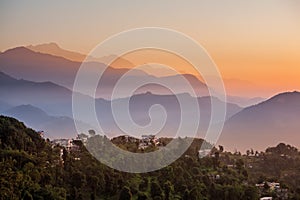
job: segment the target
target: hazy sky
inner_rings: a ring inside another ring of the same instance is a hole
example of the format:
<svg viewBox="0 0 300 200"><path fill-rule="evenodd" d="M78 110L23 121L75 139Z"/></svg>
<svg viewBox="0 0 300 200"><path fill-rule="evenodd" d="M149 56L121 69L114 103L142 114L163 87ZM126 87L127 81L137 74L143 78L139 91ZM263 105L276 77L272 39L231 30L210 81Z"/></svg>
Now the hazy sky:
<svg viewBox="0 0 300 200"><path fill-rule="evenodd" d="M287 90L300 89L300 1L294 0L253 0L249 1L233 0L222 1L212 0L203 1L199 0L190 1L176 0L153 0L149 1L133 0L115 0L81 1L77 0L63 1L30 1L2 0L0 4L0 22L1 30L0 51L17 46L53 42L57 42L62 48L87 53L99 43L108 37L121 31L133 28L148 26L155 26L173 29L184 33L193 38L205 47L216 63L225 78L251 81L260 86L275 90Z"/></svg>

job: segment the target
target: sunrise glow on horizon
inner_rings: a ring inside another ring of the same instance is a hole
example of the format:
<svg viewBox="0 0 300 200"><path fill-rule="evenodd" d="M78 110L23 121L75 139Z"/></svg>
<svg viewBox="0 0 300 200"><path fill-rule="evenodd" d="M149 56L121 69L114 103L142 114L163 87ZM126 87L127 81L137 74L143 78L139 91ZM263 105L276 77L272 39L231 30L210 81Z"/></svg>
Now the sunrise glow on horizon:
<svg viewBox="0 0 300 200"><path fill-rule="evenodd" d="M277 0L242 2L234 0L224 2L216 1L192 1L188 3L179 1L167 1L158 3L137 1L129 5L122 1L115 0L111 1L92 2L82 5L81 1L69 1L57 3L45 1L29 1L25 2L13 1L1 1L1 17L0 21L2 29L1 33L0 50L4 51L17 46L23 46L55 42L65 49L87 54L97 45L110 36L129 29L143 27L160 27L169 28L183 33L192 38L205 48L219 68L226 86L231 90L234 95L239 94L246 96L258 96L267 97L282 91L300 90L300 16L299 12L300 4L295 1L281 1ZM139 65L148 62L165 63L176 69L181 73L188 73L196 75L190 66L179 59L175 59L163 53L143 52L130 54L123 56L135 65ZM161 75L167 75L167 71L161 70ZM259 87L259 91L254 89Z"/></svg>

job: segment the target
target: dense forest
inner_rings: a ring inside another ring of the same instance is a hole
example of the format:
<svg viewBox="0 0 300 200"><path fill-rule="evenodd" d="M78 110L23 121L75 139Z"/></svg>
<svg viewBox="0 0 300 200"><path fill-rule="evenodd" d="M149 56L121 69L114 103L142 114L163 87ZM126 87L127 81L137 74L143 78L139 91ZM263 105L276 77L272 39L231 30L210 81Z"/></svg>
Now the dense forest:
<svg viewBox="0 0 300 200"><path fill-rule="evenodd" d="M170 199L197 200L205 199L224 200L246 199L255 200L265 196L270 196L274 199L300 199L300 153L295 147L281 143L275 147L269 147L263 153L250 149L243 155L239 152L226 152L222 146L215 147L208 156L199 159L198 152L203 140L195 139L190 147L180 158L170 165L162 169L153 172L136 174L121 172L110 168L96 160L86 149L81 141L74 141L77 148L73 150L69 150L59 145L55 145L48 139L44 139L35 131L26 127L23 123L12 118L0 116L0 199L89 199L120 199L125 200L130 199L147 200L145 199L166 200ZM136 142L124 141L118 138L113 140L116 145L123 149L134 152L140 151ZM149 145L143 152L154 151L159 147ZM165 145L171 140L166 138L161 138L160 144ZM269 183L280 183L280 190L278 186L272 188ZM186 139L178 138L179 142ZM105 136L102 140L109 140Z"/></svg>

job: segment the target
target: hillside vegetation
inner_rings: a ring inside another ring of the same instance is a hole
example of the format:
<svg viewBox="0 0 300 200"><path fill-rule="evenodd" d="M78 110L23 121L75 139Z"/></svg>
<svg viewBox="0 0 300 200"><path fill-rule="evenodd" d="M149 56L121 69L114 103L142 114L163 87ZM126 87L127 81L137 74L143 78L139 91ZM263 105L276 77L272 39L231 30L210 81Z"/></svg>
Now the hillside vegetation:
<svg viewBox="0 0 300 200"><path fill-rule="evenodd" d="M225 152L222 146L213 149L210 155L200 159L197 153L203 140L195 139L191 146L182 157L170 165L158 171L141 174L134 174L119 172L104 165L92 157L80 141L74 142L78 149L70 151L58 145L54 145L48 140L43 139L38 133L25 127L24 124L12 118L0 116L0 199L123 199L190 199L232 199L257 199L261 196L271 196L278 199L280 194L266 186L262 191L254 184L269 181L280 182L282 188L289 192L285 198L292 199L300 199L300 190L298 184L300 180L300 157L297 149L288 145L281 144L276 147L268 148L266 152L253 152L249 151L247 156L236 153ZM125 144L120 140L116 140L121 148L135 150L135 145ZM164 144L169 143L168 138L163 138Z"/></svg>

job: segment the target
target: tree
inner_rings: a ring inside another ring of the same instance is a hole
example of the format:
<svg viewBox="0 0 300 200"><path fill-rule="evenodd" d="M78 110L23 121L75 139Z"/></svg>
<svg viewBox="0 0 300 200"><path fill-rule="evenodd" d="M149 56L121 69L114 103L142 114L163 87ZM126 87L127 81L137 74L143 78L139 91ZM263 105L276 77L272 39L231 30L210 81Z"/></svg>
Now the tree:
<svg viewBox="0 0 300 200"><path fill-rule="evenodd" d="M195 187L190 191L189 198L191 200L198 200L200 196L200 194L196 187Z"/></svg>
<svg viewBox="0 0 300 200"><path fill-rule="evenodd" d="M71 181L72 185L73 185L78 189L80 189L85 183L85 176L82 172L78 171L74 172L71 176Z"/></svg>
<svg viewBox="0 0 300 200"><path fill-rule="evenodd" d="M33 198L31 194L27 191L26 190L22 199L25 200L33 200Z"/></svg>
<svg viewBox="0 0 300 200"><path fill-rule="evenodd" d="M163 196L163 192L159 184L155 181L155 180L151 182L151 187L150 185L151 189L151 197L153 198L157 196L161 197Z"/></svg>
<svg viewBox="0 0 300 200"><path fill-rule="evenodd" d="M171 192L173 192L173 187L170 181L166 181L164 185L165 197L166 200L169 200L170 198Z"/></svg>
<svg viewBox="0 0 300 200"><path fill-rule="evenodd" d="M224 150L224 147L221 145L219 145L219 150L221 154Z"/></svg>
<svg viewBox="0 0 300 200"><path fill-rule="evenodd" d="M243 199L248 200L254 200L259 199L259 197L258 192L256 187L252 186L246 186L245 190L244 191Z"/></svg>
<svg viewBox="0 0 300 200"><path fill-rule="evenodd" d="M185 200L189 200L190 198L190 194L188 189L186 189L183 194L183 198L181 199Z"/></svg>
<svg viewBox="0 0 300 200"><path fill-rule="evenodd" d="M91 129L91 130L88 131L89 135L92 137L93 137L97 134L96 133L95 131Z"/></svg>
<svg viewBox="0 0 300 200"><path fill-rule="evenodd" d="M119 198L119 200L131 200L132 199L132 195L130 190L129 187L126 186L125 185L121 191Z"/></svg>
<svg viewBox="0 0 300 200"><path fill-rule="evenodd" d="M68 154L68 152L64 147L63 150L62 158L65 164L67 162Z"/></svg>
<svg viewBox="0 0 300 200"><path fill-rule="evenodd" d="M96 190L98 186L99 182L99 178L95 176L91 176L88 182L90 186L92 191L92 194L95 198L96 192Z"/></svg>
<svg viewBox="0 0 300 200"><path fill-rule="evenodd" d="M240 158L238 159L237 160L235 164L236 164L236 167L239 171L240 173L244 166L244 161Z"/></svg>
<svg viewBox="0 0 300 200"><path fill-rule="evenodd" d="M219 152L215 152L213 162L213 166L215 170L217 167L219 167L219 156L220 156Z"/></svg>
<svg viewBox="0 0 300 200"><path fill-rule="evenodd" d="M146 193L140 192L138 194L137 200L148 200L149 198Z"/></svg>
<svg viewBox="0 0 300 200"><path fill-rule="evenodd" d="M250 150L247 150L246 153L247 156L251 155L250 154Z"/></svg>

